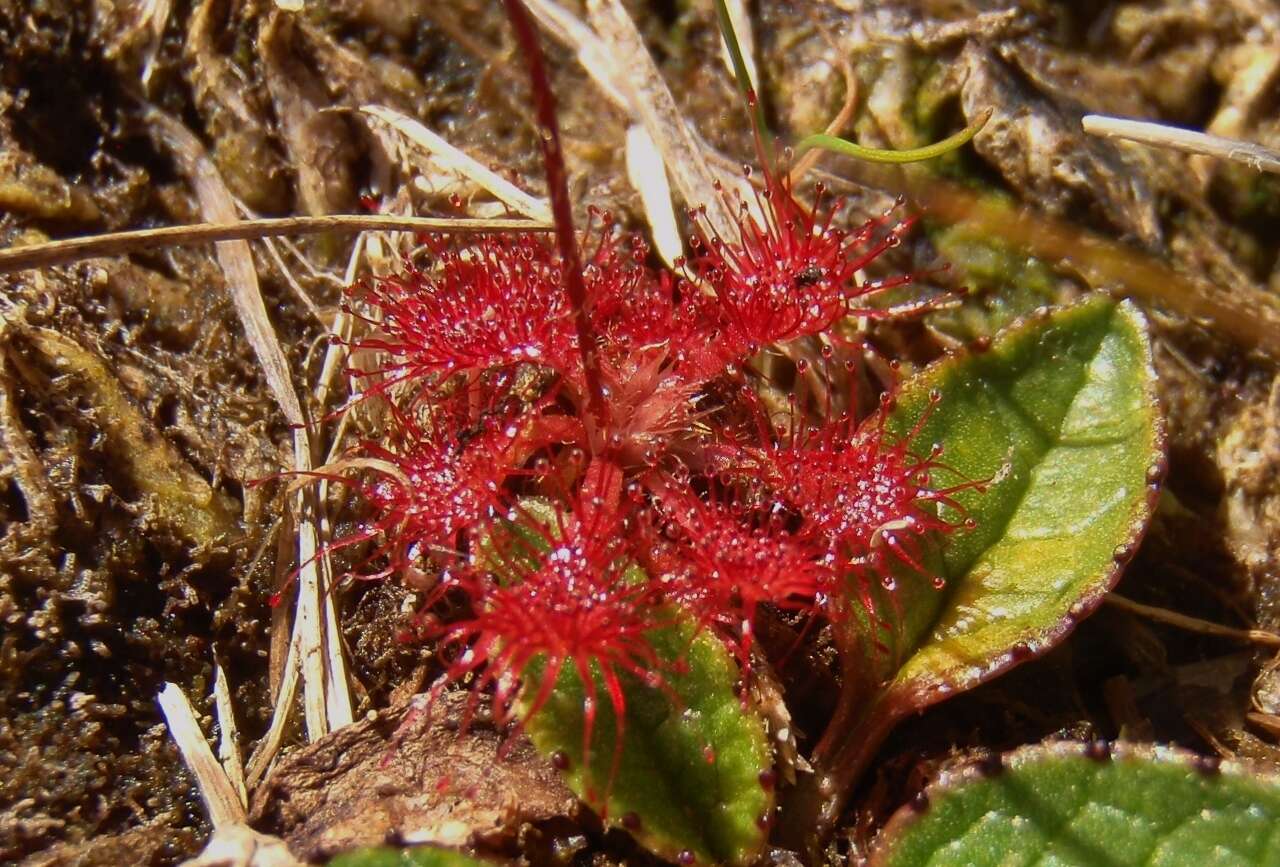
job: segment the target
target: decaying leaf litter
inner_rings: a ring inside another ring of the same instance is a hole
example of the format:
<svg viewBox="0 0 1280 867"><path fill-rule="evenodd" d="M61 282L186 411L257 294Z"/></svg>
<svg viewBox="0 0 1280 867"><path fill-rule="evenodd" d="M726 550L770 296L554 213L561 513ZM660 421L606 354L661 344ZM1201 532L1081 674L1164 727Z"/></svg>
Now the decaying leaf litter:
<svg viewBox="0 0 1280 867"><path fill-rule="evenodd" d="M367 415L325 416L345 399L342 351L324 338L354 327L337 302L352 276L394 268L405 237L373 234L158 250L4 275L0 447L4 450L0 691L0 856L43 863L179 860L196 852L209 831L204 810L154 701L166 681L181 687L213 747L235 717L258 829L295 841L321 833L274 806L317 784L306 764L331 728L412 697L437 671L429 655L395 640L413 592L392 582L326 592L342 561L304 573L298 610L266 605L298 560L360 517L339 485L308 491L254 481L338 455L357 430L378 428ZM791 139L826 128L852 91L854 117L842 132L864 143L903 148L925 144L991 105L996 115L968 152L912 169L885 169L824 157L813 173L872 215L905 191L925 207L925 224L897 254L899 271L954 264L936 280L977 290L961 307L932 314L921 326L872 334L899 355L923 362L1041 305L1099 287L1138 298L1157 324L1157 363L1171 442L1167 496L1121 591L1129 598L1217 623L1277 629L1276 334L1271 296L1278 288L1276 179L1199 158L1084 136L1077 119L1087 111L1164 120L1275 146L1280 14L1266 4L1112 4L1095 13L982 4L761 3L753 13L754 59L772 126ZM383 211L480 216L530 213L544 192L521 66L497 3L443 4L352 2L294 9L268 3L0 4L0 206L6 243L246 215L350 213L371 192ZM1117 604L1095 616L1063 647L894 734L854 804L831 856L862 852L874 829L933 772L964 757L1061 735L1148 738L1275 764L1280 688L1274 651L1166 625ZM630 5L643 45L629 39L620 4L530 2L548 40L578 201L608 208L637 229L664 224L660 198L642 201L627 177L629 160L665 159L675 195L716 207L711 182L737 183L752 146L708 4ZM638 857L618 835L600 835L590 816L482 803L450 825L428 793L338 785L337 815L373 815L365 842L483 831L487 847L537 860L556 852ZM819 643L803 662L817 683L832 676ZM321 741L288 755L264 784L275 746ZM817 687L796 722L826 714ZM215 661L225 674L230 700L214 702ZM501 813L506 834L476 826ZM403 810L401 800L425 797L426 811ZM414 119L445 145L413 133Z"/></svg>

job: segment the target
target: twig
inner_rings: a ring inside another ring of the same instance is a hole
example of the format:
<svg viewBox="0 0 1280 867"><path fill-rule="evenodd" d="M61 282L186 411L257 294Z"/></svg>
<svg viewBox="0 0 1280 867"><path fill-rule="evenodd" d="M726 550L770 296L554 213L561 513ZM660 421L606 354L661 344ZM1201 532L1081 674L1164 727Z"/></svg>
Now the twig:
<svg viewBox="0 0 1280 867"><path fill-rule="evenodd" d="M276 236L376 230L418 232L471 232L550 231L552 227L548 224L516 219L466 219L377 215L327 215L308 217L268 218L230 222L214 222L127 231L53 241L0 250L0 273L51 266L88 258L119 255L141 249L220 242L247 240Z"/></svg>
<svg viewBox="0 0 1280 867"><path fill-rule="evenodd" d="M199 792L208 810L211 823L215 828L246 822L246 813L232 783L212 752L199 726L187 697L177 685L166 682L157 699L170 733L195 781Z"/></svg>
<svg viewBox="0 0 1280 867"><path fill-rule="evenodd" d="M1103 137L1126 140L1189 153L1205 155L1242 163L1258 171L1280 173L1280 152L1256 144L1167 125L1100 115L1087 115L1082 118L1083 129L1087 133Z"/></svg>
<svg viewBox="0 0 1280 867"><path fill-rule="evenodd" d="M1109 593L1104 600L1112 606L1139 616L1189 631L1252 643L1270 647L1280 647L1280 634L1258 629L1244 629L1227 626L1187 615L1168 609L1142 604L1115 593Z"/></svg>

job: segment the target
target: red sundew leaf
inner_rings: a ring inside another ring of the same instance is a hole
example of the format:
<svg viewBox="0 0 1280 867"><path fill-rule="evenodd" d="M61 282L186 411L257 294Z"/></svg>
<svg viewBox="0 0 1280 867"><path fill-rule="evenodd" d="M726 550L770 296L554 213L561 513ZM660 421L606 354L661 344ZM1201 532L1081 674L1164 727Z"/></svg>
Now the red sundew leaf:
<svg viewBox="0 0 1280 867"><path fill-rule="evenodd" d="M630 560L610 560L608 606L630 599L644 612L646 646L628 653L636 666L612 663L609 654L584 655L585 664L554 665L554 651L536 654L523 670L524 683L513 710L540 751L550 756L571 788L601 814L606 823L624 830L661 856L682 862L749 864L766 839L773 802L771 752L760 712L735 693L739 672L724 644L707 630L700 631L685 612L660 597L661 586ZM563 506L545 500L523 499L514 515L525 517L500 523L477 547L476 568L488 572L500 586L514 586L542 570L547 559L587 531ZM547 614L545 602L513 595L529 611L513 615L550 621L592 601L580 594L560 602L564 609ZM604 492L610 483L589 481L609 473L587 470L588 489ZM625 549L614 535L603 547L615 553ZM622 622L630 622L635 610L629 605L621 612ZM595 587L601 578L584 582Z"/></svg>
<svg viewBox="0 0 1280 867"><path fill-rule="evenodd" d="M430 264L422 269L407 265L401 274L376 278L352 288L352 295L375 309L380 318L366 320L375 333L353 342L353 349L384 353L388 359L376 369L353 372L366 383L364 392L385 392L400 382L418 380L434 381L455 372L475 372L525 362L545 365L564 372L578 359L572 313L562 283L561 263L554 250L539 235L514 233L461 240L451 237L428 237Z"/></svg>
<svg viewBox="0 0 1280 867"><path fill-rule="evenodd" d="M342 459L312 475L348 486L368 504L369 516L355 533L335 539L328 547L329 552L371 541L374 547L347 576L367 580L398 576L412 585L417 577L432 573L428 565L446 566L457 562L462 535L487 519L503 504L502 487L512 475L523 475L522 464L537 449L578 433L569 418L539 415L546 400L537 402L523 414L493 410L472 421L466 406L473 395L463 392L450 401L432 405L415 418L391 405L386 416L387 427L381 439L361 442ZM347 469L360 473L348 477Z"/></svg>
<svg viewBox="0 0 1280 867"><path fill-rule="evenodd" d="M590 755L596 712L601 701L609 702L620 720L625 718L625 704L619 678L626 673L656 687L663 684L663 671L648 640L649 633L670 620L660 607L655 585L631 576L616 509L567 507L529 501L520 506L480 543L484 560L474 569L456 573L440 592L459 591L468 599L473 614L438 629L440 646L454 660L432 690L434 696L449 684L471 680L473 691L494 690L494 715L501 720L513 720L521 695L520 718L532 716L546 703L562 671L573 671L595 687L594 670L604 684L603 696L589 691L584 708L583 755Z"/></svg>
<svg viewBox="0 0 1280 867"><path fill-rule="evenodd" d="M912 429L900 435L886 429L887 414L882 410L858 426L845 419L834 419L812 428L800 427L778 442L744 450L744 456L755 465L768 487L804 520L806 531L822 540L841 562L856 564L860 569L888 576L890 561L896 559L920 572L924 568L917 550L919 538L931 532L951 532L962 524L939 517L936 507L939 503L954 505L953 494L978 483L960 480L955 485L940 487L940 477L946 473L939 448L919 453L919 431L932 409L928 407Z"/></svg>
<svg viewBox="0 0 1280 867"><path fill-rule="evenodd" d="M813 615L830 610L829 598L836 589L837 575L833 558L825 547L813 544L812 537L798 536L788 530L789 515L742 505L728 493L705 497L673 481L654 485L655 521L660 527L650 548L650 562L663 582L665 595L692 612L700 626L711 626L734 653L745 676L749 676L756 613L762 604Z"/></svg>
<svg viewBox="0 0 1280 867"><path fill-rule="evenodd" d="M814 206L808 209L795 199L787 182L766 172L766 189L756 197L761 220L743 202L739 210L739 239L720 238L693 212L696 234L691 267L712 288L721 309L726 339L721 363L773 343L822 332L847 315L894 315L892 311L863 306L859 302L888 288L912 281L909 275L878 283L858 284L855 275L890 247L897 246L914 221L900 220L877 238L890 213L849 232L835 224L842 202L824 203L821 186Z"/></svg>

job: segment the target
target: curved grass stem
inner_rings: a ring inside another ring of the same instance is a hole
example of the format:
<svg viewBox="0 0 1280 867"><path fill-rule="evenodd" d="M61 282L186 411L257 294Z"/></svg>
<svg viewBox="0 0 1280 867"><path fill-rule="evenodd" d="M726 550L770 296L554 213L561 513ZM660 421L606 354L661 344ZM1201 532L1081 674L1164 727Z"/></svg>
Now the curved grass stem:
<svg viewBox="0 0 1280 867"><path fill-rule="evenodd" d="M989 121L993 112L993 108L986 108L974 122L960 131L938 142L923 147L903 150L884 149L867 147L832 135L818 134L807 136L796 146L796 152L800 154L815 148L827 150L866 161L879 163L902 164L922 161L935 158L958 149L971 140Z"/></svg>

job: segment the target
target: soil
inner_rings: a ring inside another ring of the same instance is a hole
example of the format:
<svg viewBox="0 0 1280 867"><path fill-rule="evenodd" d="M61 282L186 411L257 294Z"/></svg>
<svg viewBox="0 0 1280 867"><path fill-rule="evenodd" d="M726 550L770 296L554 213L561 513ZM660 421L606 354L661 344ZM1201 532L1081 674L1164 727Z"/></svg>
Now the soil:
<svg viewBox="0 0 1280 867"><path fill-rule="evenodd" d="M212 246L159 249L0 276L0 862L169 865L199 853L211 826L154 698L166 681L181 686L212 743L221 735L212 697L215 663L225 673L244 754L267 732L282 671L290 613L268 601L289 579L291 433L238 317ZM150 3L0 0L0 245L198 221L205 203L158 127L156 112L191 131L247 214L353 213L371 195L387 210L494 216L502 207L357 114L370 102L407 114L536 196L545 193L523 68L497 1L337 0L328 3L204 0ZM870 215L904 191L974 197L1106 239L1127 257L1172 268L1215 305L1280 291L1280 194L1273 176L1083 135L1078 117L1090 111L1160 120L1280 146L1280 8L1264 0L1053 3L970 0L762 0L751 6L768 121L785 140L825 127L846 97L845 65L858 89L857 111L843 132L867 144L907 148L941 137L990 106L996 114L972 148L926 169L886 172L828 157L814 174ZM1171 447L1167 491L1155 523L1120 589L1128 598L1223 623L1280 629L1280 498L1274 357L1222 317L1188 316L1185 298L1161 297L1081 254L1054 256L989 224L950 218L940 204L888 265L921 272L944 260L954 267L930 275L940 288L972 287L963 306L873 337L883 347L918 364L1039 306L1096 289L1137 296L1152 320ZM1106 607L1059 649L902 727L890 740L828 855L836 862L857 855L874 829L944 763L1057 735L1167 741L1280 766L1280 678L1269 654ZM351 235L252 245L266 308L324 450L360 434L368 419L338 432L343 377L317 402L326 334L340 309ZM683 114L729 165L753 160L753 137L720 52L713 8L702 0L627 2ZM428 650L398 641L414 592L395 583L371 583L335 593L358 718L402 704L425 684L434 664ZM604 101L571 52L547 39L580 219L592 204L640 231L646 225L622 155L628 120ZM536 767L537 808L500 848L539 864L636 859L628 843L566 808ZM324 840L323 817L273 798L293 789L280 770L254 796L254 823L289 839ZM361 518L349 496L330 491L334 538ZM819 688L796 711L801 726L823 714ZM304 742L300 712L286 730L286 754ZM395 262L366 249L357 274ZM315 751L280 765L315 775Z"/></svg>

